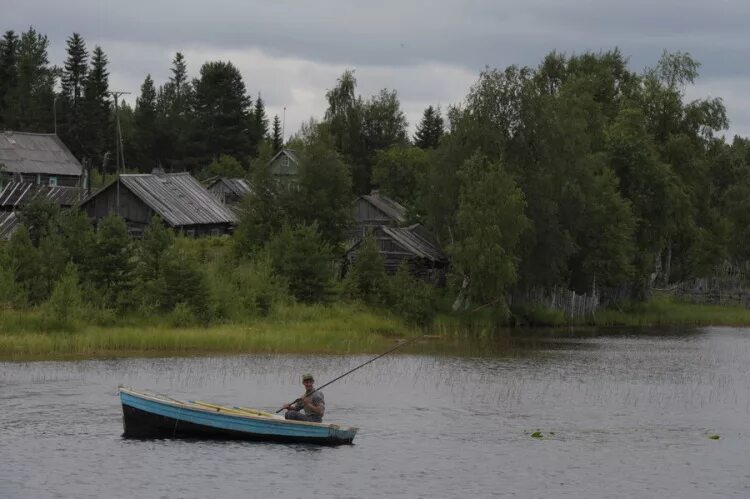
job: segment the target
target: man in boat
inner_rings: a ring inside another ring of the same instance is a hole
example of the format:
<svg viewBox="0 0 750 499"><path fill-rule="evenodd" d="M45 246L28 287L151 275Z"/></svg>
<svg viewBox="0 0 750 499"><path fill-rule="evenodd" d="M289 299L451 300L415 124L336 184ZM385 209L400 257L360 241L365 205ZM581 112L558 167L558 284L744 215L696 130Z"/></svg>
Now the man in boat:
<svg viewBox="0 0 750 499"><path fill-rule="evenodd" d="M314 389L314 379L311 374L307 373L302 376L302 381L306 391L304 395L294 403L285 405L282 409L286 409L285 418L291 420L315 422L321 423L325 410L325 405L323 393Z"/></svg>

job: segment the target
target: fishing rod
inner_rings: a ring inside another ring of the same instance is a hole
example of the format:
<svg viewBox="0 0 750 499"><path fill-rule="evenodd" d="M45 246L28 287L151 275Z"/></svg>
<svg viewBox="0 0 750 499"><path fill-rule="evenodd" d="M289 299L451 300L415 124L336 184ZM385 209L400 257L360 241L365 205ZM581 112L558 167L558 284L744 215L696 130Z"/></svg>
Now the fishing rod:
<svg viewBox="0 0 750 499"><path fill-rule="evenodd" d="M396 350L423 337L425 335L420 335L411 339L401 343L381 354L354 368L332 380L317 388L308 394L305 394L304 397L307 397L339 380L355 371ZM292 405L300 402L303 398L299 398L287 405ZM284 406L275 412L278 413L285 409Z"/></svg>

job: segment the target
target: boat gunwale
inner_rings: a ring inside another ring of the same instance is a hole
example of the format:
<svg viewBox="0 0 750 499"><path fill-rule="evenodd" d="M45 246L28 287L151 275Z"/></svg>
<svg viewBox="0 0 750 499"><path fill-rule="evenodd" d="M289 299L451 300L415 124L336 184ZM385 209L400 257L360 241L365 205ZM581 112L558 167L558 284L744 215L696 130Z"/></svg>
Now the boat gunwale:
<svg viewBox="0 0 750 499"><path fill-rule="evenodd" d="M128 387L120 386L117 393L124 392L129 395L178 408L194 410L205 413L214 415L219 414L224 416L261 421L266 423L270 422L285 425L289 424L296 425L310 426L329 429L335 431L358 432L358 427L344 427L334 424L330 424L274 418L264 416L249 414L240 414L225 412L203 408L189 402L179 400L163 395L146 392L141 392ZM234 411L231 407L218 406L230 410Z"/></svg>

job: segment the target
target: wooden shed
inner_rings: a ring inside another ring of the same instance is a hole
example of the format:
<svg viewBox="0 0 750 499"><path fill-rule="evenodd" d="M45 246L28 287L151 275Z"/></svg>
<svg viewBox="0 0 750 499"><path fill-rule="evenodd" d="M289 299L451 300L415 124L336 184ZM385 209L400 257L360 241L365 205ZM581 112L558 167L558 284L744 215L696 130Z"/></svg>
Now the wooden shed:
<svg viewBox="0 0 750 499"><path fill-rule="evenodd" d="M415 224L408 227L391 227L384 225L378 226L370 229L381 254L384 258L386 272L393 275L402 264L406 263L414 276L440 286L444 285L446 272L449 265L448 258L428 231L421 224ZM345 257L343 274L353 264L364 242L366 236L362 236L351 243Z"/></svg>
<svg viewBox="0 0 750 499"><path fill-rule="evenodd" d="M370 195L361 195L356 198L353 203L353 216L355 228L352 231L352 237L356 238L361 237L367 234L368 230L382 225L395 227L403 225L406 221L406 209L400 204L389 197L380 195L377 190L373 190Z"/></svg>
<svg viewBox="0 0 750 499"><path fill-rule="evenodd" d="M52 186L82 186L82 166L60 139L55 134L42 134L10 131L0 132L0 163L3 167L4 174L0 174L0 188L3 188L3 176L10 179L25 183L41 184Z"/></svg>
<svg viewBox="0 0 750 499"><path fill-rule="evenodd" d="M205 188L224 204L229 205L233 205L237 203L246 195L251 191L250 183L245 179L241 178L215 177L204 181Z"/></svg>
<svg viewBox="0 0 750 499"><path fill-rule="evenodd" d="M155 215L159 215L168 226L191 237L226 234L231 232L237 221L235 214L211 194L193 177L188 173L176 173L174 174L123 174L81 203L81 207L92 218L97 221L112 213L116 214L124 218L131 233L136 236L140 235Z"/></svg>

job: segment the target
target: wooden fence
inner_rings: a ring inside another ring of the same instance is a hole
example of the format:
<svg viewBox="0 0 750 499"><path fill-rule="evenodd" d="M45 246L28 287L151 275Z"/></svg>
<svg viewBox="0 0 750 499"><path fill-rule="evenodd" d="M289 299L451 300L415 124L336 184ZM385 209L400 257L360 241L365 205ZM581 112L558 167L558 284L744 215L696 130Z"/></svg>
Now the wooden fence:
<svg viewBox="0 0 750 499"><path fill-rule="evenodd" d="M579 294L574 291L558 287L550 289L536 288L520 292L513 293L510 298L510 306L516 306L537 307L552 310L558 310L564 312L567 317L574 319L593 315L599 307L600 302L597 294L590 295L584 294Z"/></svg>

